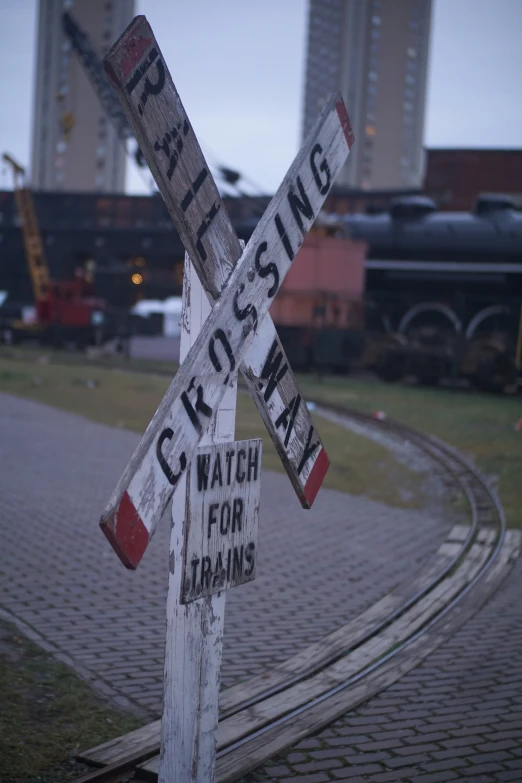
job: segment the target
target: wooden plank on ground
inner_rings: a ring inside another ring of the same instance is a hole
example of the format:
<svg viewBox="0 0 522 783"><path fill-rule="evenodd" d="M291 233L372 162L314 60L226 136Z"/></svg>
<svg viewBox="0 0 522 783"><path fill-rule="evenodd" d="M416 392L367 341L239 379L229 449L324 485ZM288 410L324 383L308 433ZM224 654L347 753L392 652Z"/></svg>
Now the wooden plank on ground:
<svg viewBox="0 0 522 783"><path fill-rule="evenodd" d="M374 631L377 627L439 575L443 574L453 561L461 546L445 542L416 575L343 626L272 669L229 688L221 693L220 702L220 715L222 719L239 710L242 705L271 690L283 686L291 677L306 677L318 669L327 665L351 649L355 648L365 636Z"/></svg>
<svg viewBox="0 0 522 783"><path fill-rule="evenodd" d="M327 690L353 676L359 671L383 655L394 646L402 642L420 628L463 588L480 569L490 553L490 547L474 544L455 573L445 579L403 615L393 622L378 635L310 678L305 679L280 693L263 700L220 722L218 730L218 747L227 747L247 735L260 729L281 715L299 707L310 700L318 697Z"/></svg>
<svg viewBox="0 0 522 783"><path fill-rule="evenodd" d="M521 536L520 531L508 531L499 555L487 574L464 599L463 603L450 612L447 619L422 635L396 656L387 661L361 682L343 690L308 709L292 720L269 729L233 752L218 756L216 771L216 783L231 783L259 766L268 759L312 733L314 733L391 685L416 666L451 635L482 606L487 597L501 584L519 554ZM144 765L142 769L149 769L154 777L155 759Z"/></svg>
<svg viewBox="0 0 522 783"><path fill-rule="evenodd" d="M480 571L491 550L489 545L475 544L457 571L438 586L436 595L431 607L426 599L415 605L411 619L407 613L385 631L386 638L383 644L380 635L355 651L353 656L347 656L320 674L279 694L282 699L277 705L277 697L271 698L237 714L219 724L218 735L218 751L232 746L253 732L262 732L273 720L310 701L319 697L329 689L343 683L369 663L383 656L385 652L412 634L421 627L465 587ZM518 538L507 546L504 556L509 562L514 556L514 552L518 551ZM152 775L157 767L156 759L152 759L141 767ZM217 770L217 780L228 780L224 774L219 760ZM255 739L243 747L249 748L258 746ZM241 748L237 751L245 764L246 759ZM361 687L357 685L353 687L356 694L361 693ZM269 748L264 758L268 758L272 754ZM367 694L368 686L362 685L363 692ZM273 738L278 744L282 737ZM273 731L268 728L268 739ZM252 770L257 764L247 767Z"/></svg>
<svg viewBox="0 0 522 783"><path fill-rule="evenodd" d="M406 581L391 593L385 596L348 623L284 662L266 672L222 691L220 695L220 715L222 719L241 709L243 705L272 689L284 686L289 678L306 676L357 646L362 638L373 630L388 617L449 567L459 552L470 530L469 526L456 526L450 530L446 540L413 578ZM82 753L81 759L97 764L110 764L125 758L130 752L141 747L148 747L153 740L159 743L160 733L160 720Z"/></svg>

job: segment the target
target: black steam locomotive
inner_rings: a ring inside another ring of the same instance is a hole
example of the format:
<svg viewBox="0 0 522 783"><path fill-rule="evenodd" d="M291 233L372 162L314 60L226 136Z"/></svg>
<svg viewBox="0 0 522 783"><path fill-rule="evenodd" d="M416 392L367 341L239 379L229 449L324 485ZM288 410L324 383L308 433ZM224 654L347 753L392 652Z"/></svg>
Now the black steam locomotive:
<svg viewBox="0 0 522 783"><path fill-rule="evenodd" d="M425 197L409 197L391 201L388 211L378 214L360 214L345 216L341 220L344 231L352 238L365 241L368 247L366 266L366 310L367 362L385 380L398 380L407 375L416 375L422 382L433 383L444 377L465 376L481 388L498 391L516 379L515 357L520 326L522 298L522 215L508 196L480 196L472 213L438 212L435 203Z"/></svg>

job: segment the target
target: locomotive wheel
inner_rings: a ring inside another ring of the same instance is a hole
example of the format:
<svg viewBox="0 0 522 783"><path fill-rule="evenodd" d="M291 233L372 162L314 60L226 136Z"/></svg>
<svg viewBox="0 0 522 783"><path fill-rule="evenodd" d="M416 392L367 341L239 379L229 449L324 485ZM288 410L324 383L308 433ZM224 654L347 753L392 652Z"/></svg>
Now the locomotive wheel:
<svg viewBox="0 0 522 783"><path fill-rule="evenodd" d="M441 357L433 354L420 352L422 353L416 355L411 369L412 373L416 375L419 383L425 386L434 386L438 385L441 379L447 374L444 359Z"/></svg>
<svg viewBox="0 0 522 783"><path fill-rule="evenodd" d="M380 379L389 382L396 382L404 377L406 369L406 358L401 348L391 346L387 346L380 351L377 357L375 365L375 372Z"/></svg>
<svg viewBox="0 0 522 783"><path fill-rule="evenodd" d="M502 353L493 356L483 357L479 362L477 369L475 383L478 388L483 391L495 393L501 393L506 385L514 382L515 378L515 369L510 356L506 353Z"/></svg>

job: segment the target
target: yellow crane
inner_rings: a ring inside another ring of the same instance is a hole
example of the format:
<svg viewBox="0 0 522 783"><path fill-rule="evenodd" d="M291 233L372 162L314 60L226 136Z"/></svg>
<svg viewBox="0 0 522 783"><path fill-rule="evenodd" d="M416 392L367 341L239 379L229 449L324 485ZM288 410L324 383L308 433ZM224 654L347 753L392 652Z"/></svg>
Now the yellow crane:
<svg viewBox="0 0 522 783"><path fill-rule="evenodd" d="M24 168L17 163L9 154L3 153L3 160L12 167L15 199L21 223L25 252L34 293L35 302L40 303L49 298L49 272L45 258L40 232L37 221L31 189L27 187Z"/></svg>

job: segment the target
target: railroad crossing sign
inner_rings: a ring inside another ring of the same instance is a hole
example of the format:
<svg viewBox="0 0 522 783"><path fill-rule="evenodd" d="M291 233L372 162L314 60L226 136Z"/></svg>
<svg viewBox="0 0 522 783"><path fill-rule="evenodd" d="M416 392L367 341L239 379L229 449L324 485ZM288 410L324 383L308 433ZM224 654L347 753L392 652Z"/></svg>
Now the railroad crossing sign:
<svg viewBox="0 0 522 783"><path fill-rule="evenodd" d="M184 473L219 401L240 366L289 476L304 505L310 507L327 470L328 460L271 322L265 317L270 305L349 152L353 139L346 109L340 96L331 98L251 238L243 255L188 119L146 18L137 16L105 59L105 66L151 170L208 295L216 303L195 344L177 374L122 477L102 517L102 527L124 564L135 569L173 492Z"/></svg>
<svg viewBox="0 0 522 783"><path fill-rule="evenodd" d="M160 781L213 781L225 590L212 594L216 567L212 576L191 558L192 497L186 486L198 445L205 443L211 461L221 448L210 444L225 442L237 451L242 445L233 443L237 373L240 369L303 507L311 507L328 467L328 459L267 311L352 146L353 137L347 112L339 95L329 100L243 252L148 22L142 15L134 20L106 56L104 65L187 251L184 281L181 354L182 364L136 450L102 516L101 527L125 566L136 568L173 493L173 520L171 536L162 746ZM200 534L206 523L209 535L222 520L209 507L227 500L233 519L233 496L207 505L199 531L199 554L205 558ZM255 552L255 512L243 545L243 556ZM247 522L236 505L236 528ZM234 583L233 561L231 575L225 565L224 582Z"/></svg>

